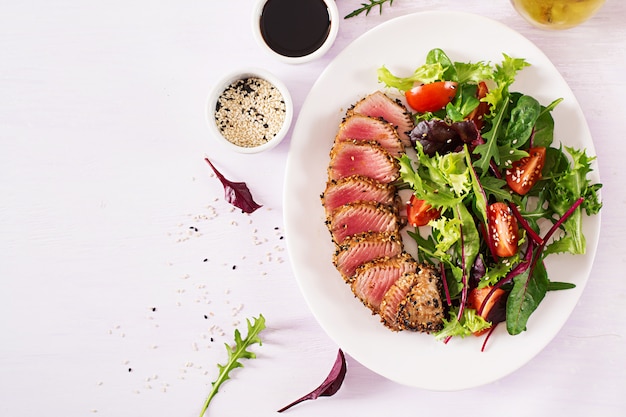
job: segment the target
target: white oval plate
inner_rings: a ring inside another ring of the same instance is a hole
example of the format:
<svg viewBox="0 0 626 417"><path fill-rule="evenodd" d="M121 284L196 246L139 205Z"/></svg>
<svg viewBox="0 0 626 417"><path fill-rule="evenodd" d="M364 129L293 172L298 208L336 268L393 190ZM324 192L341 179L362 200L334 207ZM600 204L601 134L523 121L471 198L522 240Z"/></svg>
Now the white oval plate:
<svg viewBox="0 0 626 417"><path fill-rule="evenodd" d="M326 332L345 352L371 370L398 383L426 389L450 391L475 387L495 381L517 370L541 351L557 334L572 312L588 279L596 249L600 227L600 216L584 217L584 230L587 241L587 254L578 256L551 255L546 263L550 280L576 283L576 289L549 293L528 322L528 330L517 336L509 336L504 326L499 326L491 337L485 351L481 352L482 338L453 339L447 344L437 341L430 335L411 332L391 332L355 297L330 262L334 248L324 221L324 214L319 197L325 186L330 150L340 122L348 107L364 96L382 87L377 81L376 69L385 64L394 74L411 74L423 61L431 48L442 48L454 62L481 61L501 62L503 53L513 57L525 58L531 65L520 72L511 90L532 95L544 105L561 96L565 100L552 112L555 119L555 142L578 148L586 148L589 155L596 155L584 116L571 90L551 62L535 45L518 33L499 23L476 15L454 12L424 12L393 19L367 32L352 43L334 59L317 80L303 105L293 132L287 164L284 195L286 237L290 256L298 284L313 314ZM592 174L594 182L599 182L597 167Z"/></svg>

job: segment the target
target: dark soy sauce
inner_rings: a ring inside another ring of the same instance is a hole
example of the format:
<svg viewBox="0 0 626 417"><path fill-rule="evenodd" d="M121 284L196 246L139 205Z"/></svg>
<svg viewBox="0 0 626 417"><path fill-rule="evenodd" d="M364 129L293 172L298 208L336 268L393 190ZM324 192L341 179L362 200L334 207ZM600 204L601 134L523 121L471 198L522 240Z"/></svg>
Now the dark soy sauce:
<svg viewBox="0 0 626 417"><path fill-rule="evenodd" d="M260 19L261 34L269 47L279 54L289 57L302 57L314 52L322 46L330 33L330 14L323 0L268 0L263 9Z"/></svg>

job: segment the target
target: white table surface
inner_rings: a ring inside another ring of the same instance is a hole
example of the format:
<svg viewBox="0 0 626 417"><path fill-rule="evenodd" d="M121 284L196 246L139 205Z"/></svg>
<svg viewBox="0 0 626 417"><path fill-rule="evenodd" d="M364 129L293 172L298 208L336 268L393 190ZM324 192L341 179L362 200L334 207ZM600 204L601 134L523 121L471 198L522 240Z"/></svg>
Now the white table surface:
<svg viewBox="0 0 626 417"><path fill-rule="evenodd" d="M232 373L209 408L208 416L275 416L278 408L316 387L330 370L338 348L323 332L307 308L294 279L283 235L282 198L284 170L290 139L264 155L236 155L218 146L209 135L203 114L208 89L227 71L254 64L278 75L291 90L297 113L314 81L329 62L356 37L390 18L425 10L463 10L494 18L521 32L546 53L570 85L585 112L593 136L604 186L601 239L589 283L570 319L546 349L521 369L495 383L461 392L431 392L402 386L380 377L348 357L348 373L342 389L333 397L303 403L284 414L296 416L328 416L462 413L481 416L624 415L626 404L626 284L624 168L624 102L626 95L626 2L610 0L594 19L570 31L548 32L531 27L515 13L508 1L396 0L391 7L341 22L338 38L328 54L314 62L297 66L280 63L264 53L253 41L249 18L255 0L202 1L0 1L0 412L1 416L197 416L226 353L223 344L232 342L234 328L245 330L245 318L264 314L268 328L262 333L263 345L251 348L259 356ZM223 189L203 160L206 155L232 180L246 181L262 208L250 216L233 209L223 199ZM362 0L338 0L341 16L358 7Z"/></svg>

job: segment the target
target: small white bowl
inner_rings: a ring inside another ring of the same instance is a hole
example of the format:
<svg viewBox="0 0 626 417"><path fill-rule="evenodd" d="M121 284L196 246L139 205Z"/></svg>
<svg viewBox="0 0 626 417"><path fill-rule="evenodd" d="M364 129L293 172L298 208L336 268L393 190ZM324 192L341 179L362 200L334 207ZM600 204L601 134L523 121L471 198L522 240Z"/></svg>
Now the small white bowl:
<svg viewBox="0 0 626 417"><path fill-rule="evenodd" d="M210 91L206 111L206 117L209 128L215 137L221 144L234 151L248 154L257 153L271 149L278 145L285 137L290 128L293 116L293 104L290 93L285 84L272 74L265 70L257 68L246 68L244 69L230 73L217 82ZM276 88L280 93L285 105L285 113L281 128L277 132L271 139L261 145L248 147L236 144L227 139L221 132L216 121L216 107L221 95L230 85L239 80L248 78L259 78L268 82Z"/></svg>
<svg viewBox="0 0 626 417"><path fill-rule="evenodd" d="M291 64L299 64L309 62L323 56L332 46L337 36L340 20L338 9L334 0L322 0L326 6L329 16L330 25L328 35L319 48L308 54L303 56L293 57L283 55L275 51L268 45L263 36L261 28L261 18L265 5L270 0L257 0L252 15L252 29L255 40L266 52L283 62Z"/></svg>

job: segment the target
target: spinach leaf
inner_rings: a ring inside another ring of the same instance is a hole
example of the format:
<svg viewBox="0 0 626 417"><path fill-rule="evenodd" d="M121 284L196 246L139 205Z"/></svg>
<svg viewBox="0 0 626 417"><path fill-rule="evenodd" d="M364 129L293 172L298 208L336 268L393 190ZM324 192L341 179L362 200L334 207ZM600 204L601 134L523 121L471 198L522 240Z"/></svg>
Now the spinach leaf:
<svg viewBox="0 0 626 417"><path fill-rule="evenodd" d="M513 287L507 301L506 310L506 324L508 333L512 335L516 335L526 330L526 326L529 318L536 309L545 296L548 286L548 277L543 262L539 261L522 273L516 276L513 280Z"/></svg>
<svg viewBox="0 0 626 417"><path fill-rule="evenodd" d="M427 65L432 64L430 65L439 64L443 68L443 72L441 80L453 81L457 81L457 77L456 70L455 66L443 50L439 48L436 48L429 51L426 57L425 61Z"/></svg>
<svg viewBox="0 0 626 417"><path fill-rule="evenodd" d="M457 205L456 214L460 223L462 240L462 253L463 259L462 263L465 267L465 273L468 278L471 274L471 269L478 255L480 248L480 236L477 229L475 220L464 204Z"/></svg>
<svg viewBox="0 0 626 417"><path fill-rule="evenodd" d="M553 143L554 135L554 121L551 112L563 99L559 99L555 100L547 106L542 108L541 112L536 122L533 138L533 146L542 146L548 148Z"/></svg>
<svg viewBox="0 0 626 417"><path fill-rule="evenodd" d="M505 134L505 141L513 148L520 148L526 144L532 133L536 122L541 112L541 106L537 100L530 96L523 95L518 100L514 108L512 108L509 122Z"/></svg>

